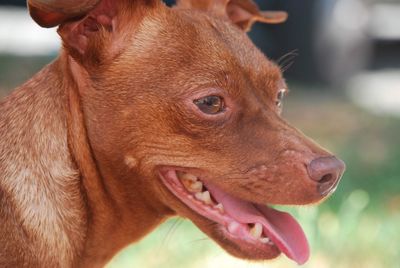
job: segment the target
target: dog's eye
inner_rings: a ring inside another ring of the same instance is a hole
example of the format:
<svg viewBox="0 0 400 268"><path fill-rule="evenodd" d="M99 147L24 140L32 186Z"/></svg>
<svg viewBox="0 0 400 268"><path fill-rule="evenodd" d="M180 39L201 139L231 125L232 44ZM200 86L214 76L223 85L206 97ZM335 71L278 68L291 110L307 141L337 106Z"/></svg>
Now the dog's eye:
<svg viewBox="0 0 400 268"><path fill-rule="evenodd" d="M225 107L224 101L222 97L212 95L195 100L194 103L203 113L212 115L217 114L223 111L224 111Z"/></svg>
<svg viewBox="0 0 400 268"><path fill-rule="evenodd" d="M276 104L278 108L281 108L282 106L283 100L286 95L287 90L286 89L282 89L278 91L277 97Z"/></svg>

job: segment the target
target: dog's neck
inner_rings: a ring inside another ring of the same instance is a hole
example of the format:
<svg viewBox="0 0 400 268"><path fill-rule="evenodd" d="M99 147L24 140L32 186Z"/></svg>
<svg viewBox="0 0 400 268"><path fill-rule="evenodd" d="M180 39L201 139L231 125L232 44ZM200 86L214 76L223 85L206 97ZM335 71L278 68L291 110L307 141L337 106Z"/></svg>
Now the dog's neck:
<svg viewBox="0 0 400 268"><path fill-rule="evenodd" d="M64 69L62 73L70 73L64 83L67 97L67 111L68 139L72 156L81 173L83 186L87 199L87 207L91 214L88 220L88 230L84 256L80 265L84 267L96 265L101 267L119 250L130 243L139 239L148 233L165 219L165 215L154 209L145 201L145 192L140 189L139 185L132 187L127 192L127 185L122 183L115 183L125 179L123 174L115 174L109 169L100 167L93 154L86 131L85 123L80 94L88 85L82 82L85 78L81 77L83 70L70 56L65 55L59 60Z"/></svg>
<svg viewBox="0 0 400 268"><path fill-rule="evenodd" d="M73 267L102 267L121 248L142 237L159 224L166 216L154 210L143 201L139 191L126 193L122 187L115 183L119 178L108 172L102 174L93 156L87 136L77 86L68 74L69 64L67 58L61 57L4 100L1 104L0 130L1 176L0 184L1 190L12 196L15 207L19 209L21 227L29 234L37 235L34 247L47 255L37 257L49 266Z"/></svg>

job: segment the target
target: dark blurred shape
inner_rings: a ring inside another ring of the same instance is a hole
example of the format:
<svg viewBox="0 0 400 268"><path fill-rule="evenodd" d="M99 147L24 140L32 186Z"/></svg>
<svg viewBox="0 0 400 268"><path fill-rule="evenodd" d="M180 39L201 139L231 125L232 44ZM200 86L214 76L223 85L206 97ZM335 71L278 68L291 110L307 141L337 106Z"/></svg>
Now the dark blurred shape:
<svg viewBox="0 0 400 268"><path fill-rule="evenodd" d="M264 9L282 9L289 13L289 20L284 25L257 25L251 35L259 47L272 59L278 60L288 53L295 52L295 57L290 56L283 60L284 65L291 64L290 60L294 61L293 65L286 71L286 75L301 81L316 82L323 82L333 86L341 86L349 79L364 69L371 69L400 67L400 2L396 0L382 0L378 1L358 0L301 0L269 1L257 0L258 4Z"/></svg>
<svg viewBox="0 0 400 268"><path fill-rule="evenodd" d="M289 13L289 19L285 24L273 26L267 25L259 25L252 34L255 41L271 58L278 61L283 56L294 51L298 55L293 60L293 65L286 71L286 75L301 81L318 82L326 82L330 84L340 84L353 74L367 65L369 53L369 44L364 35L361 24L349 30L345 24L352 24L347 14L341 14L345 7L338 11L338 5L343 4L343 0L306 0L300 1L292 0L279 1L258 1L260 6L267 9L283 9ZM350 0L348 2L357 2L356 7L351 12L356 18L363 5L362 1ZM339 16L343 25L334 24ZM268 33L268 38L262 33ZM285 66L291 63L285 62Z"/></svg>
<svg viewBox="0 0 400 268"><path fill-rule="evenodd" d="M5 5L22 6L26 6L26 0L0 0L0 5Z"/></svg>
<svg viewBox="0 0 400 268"><path fill-rule="evenodd" d="M374 58L372 62L371 63L371 68L373 69L392 68L400 68L400 42L390 41L379 41L374 43L373 48L374 54ZM399 27L400 29L400 24Z"/></svg>

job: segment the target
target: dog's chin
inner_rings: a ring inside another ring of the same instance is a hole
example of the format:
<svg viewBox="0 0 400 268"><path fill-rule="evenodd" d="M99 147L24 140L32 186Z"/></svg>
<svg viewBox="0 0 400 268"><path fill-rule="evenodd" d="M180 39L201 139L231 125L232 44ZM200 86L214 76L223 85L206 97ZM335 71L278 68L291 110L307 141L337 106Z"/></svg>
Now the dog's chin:
<svg viewBox="0 0 400 268"><path fill-rule="evenodd" d="M253 203L233 197L209 182L204 181L200 178L179 168L162 168L159 172L161 180L168 190L179 200L181 205L186 205L183 214L188 217L205 233L231 254L242 259L259 260L267 260L275 258L282 253L299 264L305 263L309 257L309 250L307 241L301 228L289 214L275 210L267 206Z"/></svg>

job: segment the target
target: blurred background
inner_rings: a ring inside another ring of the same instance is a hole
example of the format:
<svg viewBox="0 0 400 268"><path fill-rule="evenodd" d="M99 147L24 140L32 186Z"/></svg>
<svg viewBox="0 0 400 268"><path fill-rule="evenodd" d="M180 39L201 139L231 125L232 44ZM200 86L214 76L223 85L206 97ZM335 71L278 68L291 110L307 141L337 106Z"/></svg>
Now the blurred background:
<svg viewBox="0 0 400 268"><path fill-rule="evenodd" d="M400 0L259 0L261 9L286 10L290 14L288 22L281 25L256 25L250 34L255 43L272 59L280 64L284 70L291 92L285 103L284 117L318 142L344 159L347 165L347 171L334 196L318 207L282 208L294 214L303 226L311 244L312 255L305 267L372 267L400 267ZM270 262L256 263L239 260L229 256L188 221L181 219L171 219L139 243L124 250L109 264L108 268L142 267L147 268L170 267L174 268L241 267L297 267L294 263L282 257ZM0 0L0 96L4 96L56 57L60 44L55 29L41 29L33 23L27 13L24 0Z"/></svg>

